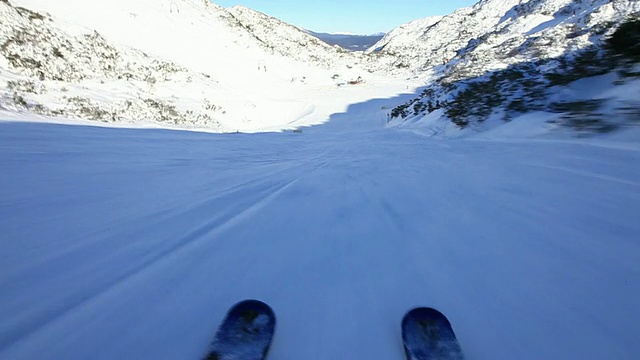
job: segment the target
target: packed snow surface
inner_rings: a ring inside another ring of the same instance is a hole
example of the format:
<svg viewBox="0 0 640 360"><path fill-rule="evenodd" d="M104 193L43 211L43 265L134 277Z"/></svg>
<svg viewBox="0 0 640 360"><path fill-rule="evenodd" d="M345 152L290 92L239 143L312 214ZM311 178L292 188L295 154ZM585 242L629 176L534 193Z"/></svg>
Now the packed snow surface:
<svg viewBox="0 0 640 360"><path fill-rule="evenodd" d="M125 129L26 122L0 122L0 359L198 359L204 354L228 308L242 299L253 298L268 302L279 317L269 359L404 359L399 325L403 315L414 306L435 307L448 316L468 359L635 359L640 351L638 299L640 292L640 152L638 146L615 146L583 140L436 140L402 129L384 129L381 107L399 102L398 98L373 100L353 105L325 125L304 129L304 133L216 134L154 129Z"/></svg>

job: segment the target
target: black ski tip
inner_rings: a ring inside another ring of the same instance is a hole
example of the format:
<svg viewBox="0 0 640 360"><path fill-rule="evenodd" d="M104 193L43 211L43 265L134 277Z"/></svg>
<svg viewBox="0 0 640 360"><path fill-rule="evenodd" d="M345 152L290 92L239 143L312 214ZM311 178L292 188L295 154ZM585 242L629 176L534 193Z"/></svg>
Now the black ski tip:
<svg viewBox="0 0 640 360"><path fill-rule="evenodd" d="M452 328L450 323L446 316L439 311L435 309L427 307L419 307L413 309L406 313L403 319L402 324L402 328L405 329L409 322L414 321L427 321L436 322L450 329Z"/></svg>
<svg viewBox="0 0 640 360"><path fill-rule="evenodd" d="M270 306L259 300L248 299L238 302L229 311L219 327L209 352L203 359L210 360L240 359L247 360L263 360L268 352L275 329L276 321L275 313Z"/></svg>
<svg viewBox="0 0 640 360"><path fill-rule="evenodd" d="M229 310L227 317L232 316L240 316L245 315L249 312L253 312L262 314L266 314L275 324L275 314L271 307L265 303L259 300L249 299L238 302Z"/></svg>
<svg viewBox="0 0 640 360"><path fill-rule="evenodd" d="M445 360L460 360L464 358L463 354L455 334L449 321L444 314L435 309L427 307L418 307L407 312L402 321L402 337L406 355L408 360L434 360L438 359Z"/></svg>

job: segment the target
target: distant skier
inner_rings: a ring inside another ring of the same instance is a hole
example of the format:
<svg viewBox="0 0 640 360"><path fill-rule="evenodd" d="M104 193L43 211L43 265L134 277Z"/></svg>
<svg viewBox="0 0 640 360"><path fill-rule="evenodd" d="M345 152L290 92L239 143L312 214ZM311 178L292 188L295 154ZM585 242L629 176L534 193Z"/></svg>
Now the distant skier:
<svg viewBox="0 0 640 360"><path fill-rule="evenodd" d="M264 72L267 72L267 68L264 60L260 60L258 64L258 71L264 70Z"/></svg>

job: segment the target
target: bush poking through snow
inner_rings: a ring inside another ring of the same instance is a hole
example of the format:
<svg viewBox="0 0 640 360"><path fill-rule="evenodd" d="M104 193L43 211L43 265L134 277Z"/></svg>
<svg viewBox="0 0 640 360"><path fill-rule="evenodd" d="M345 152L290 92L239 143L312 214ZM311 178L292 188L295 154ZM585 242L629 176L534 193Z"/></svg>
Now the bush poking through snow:
<svg viewBox="0 0 640 360"><path fill-rule="evenodd" d="M607 40L605 44L605 48L613 62L619 67L619 74L623 77L640 77L640 72L634 70L635 66L640 62L640 19L637 18L629 20L621 25Z"/></svg>
<svg viewBox="0 0 640 360"><path fill-rule="evenodd" d="M562 114L559 121L556 121L559 125L571 128L579 132L598 133L605 133L615 130L619 127L606 121L604 114L600 111L604 103L605 99L593 99L589 100L570 102L558 102L550 104L550 110Z"/></svg>
<svg viewBox="0 0 640 360"><path fill-rule="evenodd" d="M640 19L631 19L625 22L606 40L605 49L613 56L621 59L627 62L640 62Z"/></svg>

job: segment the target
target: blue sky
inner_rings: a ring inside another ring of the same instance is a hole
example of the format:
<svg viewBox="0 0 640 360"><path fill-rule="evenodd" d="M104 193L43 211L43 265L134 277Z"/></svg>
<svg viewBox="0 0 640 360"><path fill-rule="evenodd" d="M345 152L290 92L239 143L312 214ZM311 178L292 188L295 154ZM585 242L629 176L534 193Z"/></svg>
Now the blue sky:
<svg viewBox="0 0 640 360"><path fill-rule="evenodd" d="M343 32L359 34L371 34L381 32L386 32L404 23L421 18L434 15L446 15L461 7L470 6L479 0L353 0L303 1L299 0L212 0L216 4L226 7L241 5L257 10L287 22L306 29L318 32Z"/></svg>

